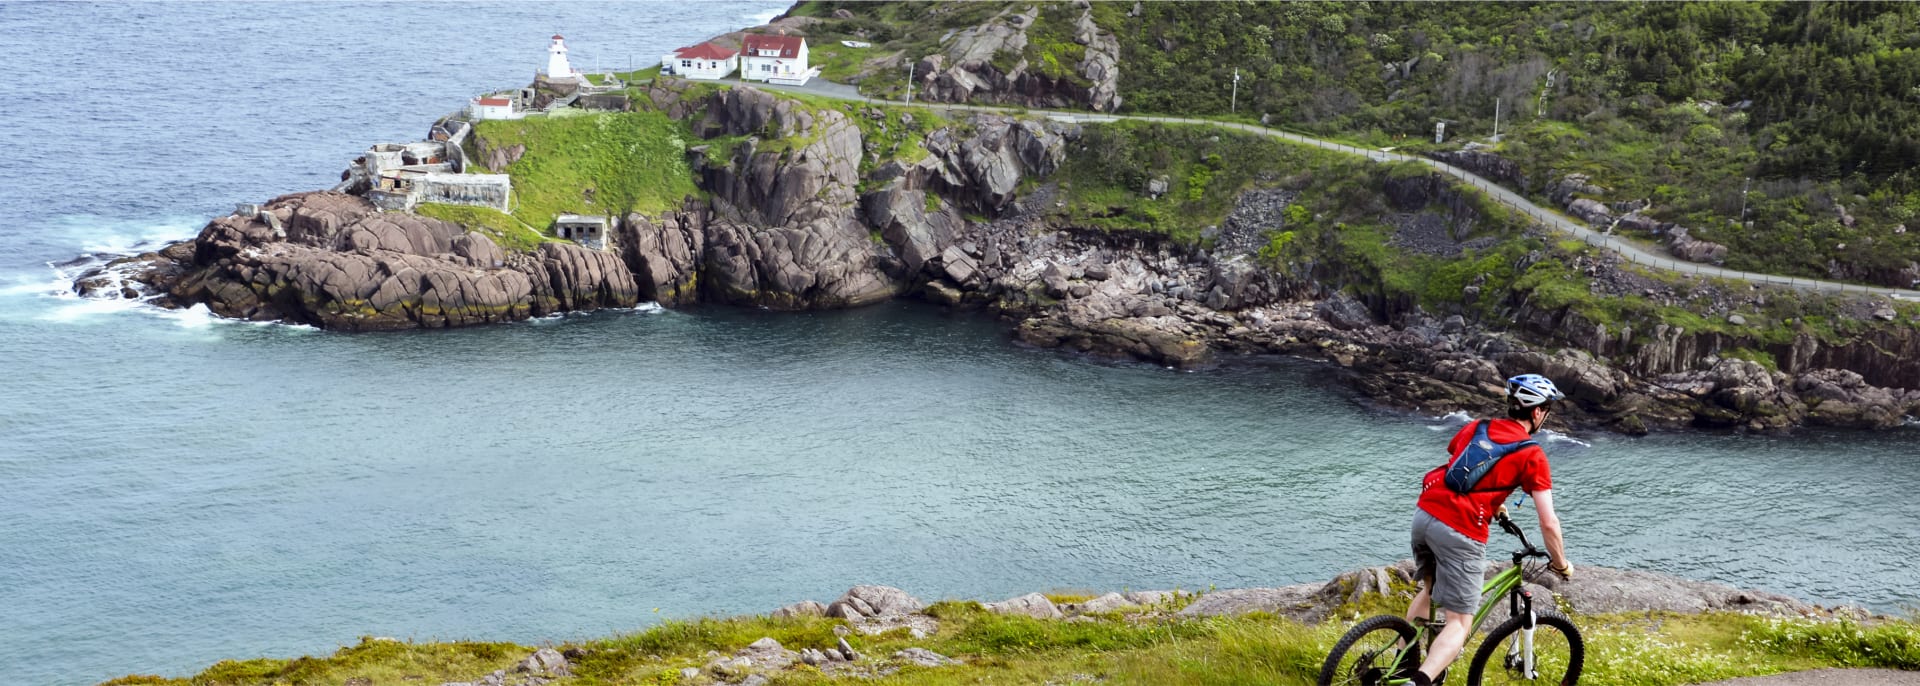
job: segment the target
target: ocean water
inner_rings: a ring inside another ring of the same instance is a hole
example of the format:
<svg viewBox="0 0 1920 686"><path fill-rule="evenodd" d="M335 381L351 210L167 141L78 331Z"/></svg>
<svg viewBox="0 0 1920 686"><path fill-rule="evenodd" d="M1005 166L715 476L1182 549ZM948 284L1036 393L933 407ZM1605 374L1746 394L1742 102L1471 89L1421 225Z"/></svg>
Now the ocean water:
<svg viewBox="0 0 1920 686"><path fill-rule="evenodd" d="M190 674L219 659L326 653L365 634L421 639L566 640L640 629L663 618L764 611L805 598L827 601L854 583L896 584L926 598L998 598L1036 590L1274 585L1319 580L1348 568L1403 557L1414 485L1463 418L1376 411L1344 391L1322 364L1250 358L1191 373L1093 360L1011 345L1003 323L907 304L816 314L646 308L459 331L345 335L72 297L55 265L82 253L118 254L185 237L234 204L332 184L345 163L371 143L412 139L475 91L524 83L543 59L547 35L566 33L578 64L619 65L771 16L779 3L560 4L0 3L0 150L0 556L0 683L85 684L128 673ZM1808 432L1788 438L1707 434L1553 436L1548 446L1573 561L1662 571L1891 611L1914 607L1919 433Z"/></svg>

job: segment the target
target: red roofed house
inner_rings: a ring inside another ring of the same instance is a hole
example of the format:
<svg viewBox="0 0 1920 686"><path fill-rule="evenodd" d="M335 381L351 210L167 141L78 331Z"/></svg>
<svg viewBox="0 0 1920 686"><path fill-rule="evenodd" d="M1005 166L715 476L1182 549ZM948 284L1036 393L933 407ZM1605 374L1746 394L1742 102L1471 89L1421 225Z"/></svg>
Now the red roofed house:
<svg viewBox="0 0 1920 686"><path fill-rule="evenodd" d="M738 52L711 42L680 48L662 57L662 72L690 79L712 80L724 78L733 72L737 65Z"/></svg>
<svg viewBox="0 0 1920 686"><path fill-rule="evenodd" d="M743 79L767 81L794 85L803 84L818 72L808 69L808 48L804 38L796 36L765 34L745 34L743 41L741 64Z"/></svg>
<svg viewBox="0 0 1920 686"><path fill-rule="evenodd" d="M472 100L469 110L474 119L479 120L502 119L510 119L517 118L513 110L513 104L510 98L503 96L481 96Z"/></svg>

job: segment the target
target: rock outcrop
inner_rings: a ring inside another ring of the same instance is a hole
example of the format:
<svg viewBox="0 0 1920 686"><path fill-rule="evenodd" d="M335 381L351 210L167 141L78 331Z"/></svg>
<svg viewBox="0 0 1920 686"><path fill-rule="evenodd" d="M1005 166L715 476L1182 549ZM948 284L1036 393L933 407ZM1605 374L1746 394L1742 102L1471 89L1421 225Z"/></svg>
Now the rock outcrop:
<svg viewBox="0 0 1920 686"><path fill-rule="evenodd" d="M936 102L990 102L1040 108L1084 108L1105 112L1117 110L1122 101L1118 93L1120 52L1118 40L1094 22L1090 5L1076 4L1067 16L1044 16L1037 5L1018 12L1010 7L981 24L955 32L942 52L920 57L914 67L921 98ZM1026 57L1029 30L1039 21L1071 21L1068 31L1082 55L1067 73L1034 65Z"/></svg>
<svg viewBox="0 0 1920 686"><path fill-rule="evenodd" d="M634 306L640 301L627 267L611 255L569 244L547 243L531 254L507 254L485 236L449 222L402 213L380 212L364 199L339 193L321 192L289 195L269 201L255 216L234 215L213 220L191 244L193 252L168 251L150 268L179 275L165 284L165 298L176 304L203 303L220 316L257 320L279 320L354 331L449 327L509 321L573 310Z"/></svg>

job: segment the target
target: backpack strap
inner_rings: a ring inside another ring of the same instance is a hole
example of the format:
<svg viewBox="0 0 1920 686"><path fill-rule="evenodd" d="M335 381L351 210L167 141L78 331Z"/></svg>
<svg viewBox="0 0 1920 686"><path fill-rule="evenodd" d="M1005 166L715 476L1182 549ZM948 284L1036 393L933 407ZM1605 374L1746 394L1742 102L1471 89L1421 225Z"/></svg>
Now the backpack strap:
<svg viewBox="0 0 1920 686"><path fill-rule="evenodd" d="M1493 457L1493 463L1503 460L1507 457L1528 447L1542 447L1538 441L1531 438L1511 443L1501 443L1493 440L1488 433L1491 420L1483 419L1477 421L1474 435L1468 443L1469 448L1475 441L1485 440L1496 448ZM1467 493L1498 492L1518 488L1518 483L1512 486L1470 489ZM1449 468L1466 452L1467 448L1463 448L1460 454L1455 455L1449 463Z"/></svg>

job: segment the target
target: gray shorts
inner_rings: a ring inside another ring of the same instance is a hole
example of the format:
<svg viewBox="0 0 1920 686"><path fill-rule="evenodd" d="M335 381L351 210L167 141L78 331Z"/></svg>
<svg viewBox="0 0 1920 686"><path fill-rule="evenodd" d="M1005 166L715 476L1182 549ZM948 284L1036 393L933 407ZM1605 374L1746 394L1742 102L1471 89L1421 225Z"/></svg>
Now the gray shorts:
<svg viewBox="0 0 1920 686"><path fill-rule="evenodd" d="M1416 509L1412 527L1412 546L1416 568L1416 577L1428 581L1433 602L1446 610L1466 614L1473 614L1479 607L1484 579L1484 558L1485 544L1472 540L1424 511Z"/></svg>

